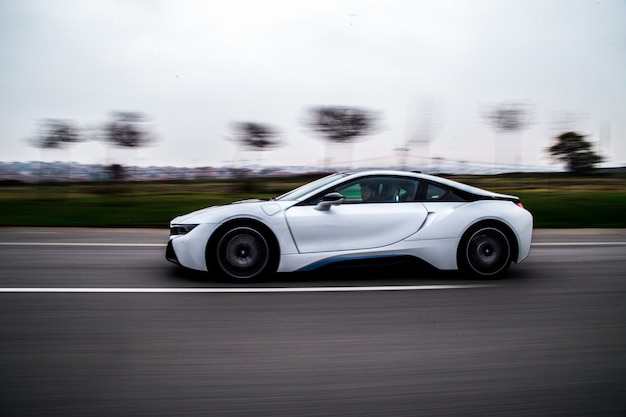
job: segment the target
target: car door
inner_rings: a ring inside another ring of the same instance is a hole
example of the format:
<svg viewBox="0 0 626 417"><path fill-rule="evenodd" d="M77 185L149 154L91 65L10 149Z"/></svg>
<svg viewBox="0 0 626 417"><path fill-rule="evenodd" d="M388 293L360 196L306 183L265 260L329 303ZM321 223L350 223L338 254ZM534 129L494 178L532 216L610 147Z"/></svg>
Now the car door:
<svg viewBox="0 0 626 417"><path fill-rule="evenodd" d="M296 205L286 211L285 216L294 240L300 253L307 253L352 250L379 248L393 244L410 236L419 230L427 216L427 210L421 202L403 201L396 197L384 201L368 202L362 201L355 191L361 184L356 184L336 190L346 197L342 204L332 205L326 210L317 210L315 204Z"/></svg>

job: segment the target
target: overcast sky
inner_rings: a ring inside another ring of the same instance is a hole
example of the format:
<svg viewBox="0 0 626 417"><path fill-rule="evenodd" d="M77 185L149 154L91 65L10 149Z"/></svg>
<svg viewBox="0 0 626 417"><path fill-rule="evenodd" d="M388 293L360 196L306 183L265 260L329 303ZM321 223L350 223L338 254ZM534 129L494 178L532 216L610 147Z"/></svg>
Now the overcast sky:
<svg viewBox="0 0 626 417"><path fill-rule="evenodd" d="M0 0L0 162L66 158L85 163L135 163L140 165L213 166L260 163L275 165L322 165L326 159L348 165L397 164L408 141L414 138L404 159L413 169L426 165L425 156L478 164L511 163L534 167L554 166L544 151L555 135L569 129L587 135L611 166L626 165L626 0L384 0L281 0ZM59 154L41 152L26 141L37 133L38 121L47 118L67 119L85 129L104 124L112 111L137 111L150 116L157 143L131 152L110 150L97 141L76 145ZM300 123L307 109L321 105L356 106L379 113L382 129L349 147L335 149L306 131ZM232 121L267 123L281 130L283 145L275 150L257 153L238 151L230 138ZM517 133L497 134L482 115L486 110L510 103L522 103L528 112L528 127Z"/></svg>

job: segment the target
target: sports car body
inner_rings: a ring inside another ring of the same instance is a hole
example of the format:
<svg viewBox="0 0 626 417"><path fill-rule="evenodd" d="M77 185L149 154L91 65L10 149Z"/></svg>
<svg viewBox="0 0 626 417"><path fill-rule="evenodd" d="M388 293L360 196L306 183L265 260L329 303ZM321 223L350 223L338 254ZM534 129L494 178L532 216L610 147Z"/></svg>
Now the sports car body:
<svg viewBox="0 0 626 417"><path fill-rule="evenodd" d="M270 200L247 200L226 205L210 207L174 218L170 223L170 237L166 251L166 259L187 268L209 272L217 277L235 281L259 280L277 272L309 271L334 263L410 257L420 259L441 270L460 270L475 277L490 278L502 277L512 263L519 263L529 255L533 229L533 216L522 205L516 196L495 193L440 177L413 172L385 170L370 170L330 174Z"/></svg>

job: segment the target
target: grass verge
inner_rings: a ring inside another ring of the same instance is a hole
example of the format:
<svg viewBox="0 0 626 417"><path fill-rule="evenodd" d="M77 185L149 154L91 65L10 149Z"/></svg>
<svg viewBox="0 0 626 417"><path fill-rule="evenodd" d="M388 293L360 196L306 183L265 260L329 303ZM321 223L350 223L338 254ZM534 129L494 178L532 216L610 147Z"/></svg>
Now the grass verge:
<svg viewBox="0 0 626 417"><path fill-rule="evenodd" d="M161 183L89 184L49 184L0 186L0 226L79 226L102 227L138 227L167 228L170 220L177 215L212 205L224 204L248 198L268 198L278 195L312 179L295 177L291 178L260 178L244 180L220 180L196 182ZM534 214L536 228L562 228L577 227L626 228L626 177L622 175L575 177L563 174L524 174L520 175L477 177L449 177L477 186L495 191L519 196L527 209Z"/></svg>

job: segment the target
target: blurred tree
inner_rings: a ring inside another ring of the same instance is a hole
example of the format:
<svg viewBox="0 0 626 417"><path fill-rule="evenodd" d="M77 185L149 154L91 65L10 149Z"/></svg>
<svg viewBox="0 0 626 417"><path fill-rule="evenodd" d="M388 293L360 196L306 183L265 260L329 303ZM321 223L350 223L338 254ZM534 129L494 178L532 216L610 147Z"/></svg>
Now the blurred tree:
<svg viewBox="0 0 626 417"><path fill-rule="evenodd" d="M342 144L352 144L362 137L373 133L378 130L378 115L371 111L362 108L345 106L320 106L309 108L303 121L304 126L329 143Z"/></svg>
<svg viewBox="0 0 626 417"><path fill-rule="evenodd" d="M592 170L596 164L603 161L603 157L593 152L591 143L585 140L585 135L575 132L565 132L555 138L556 143L545 150L556 160L565 163L568 170L572 172L584 172Z"/></svg>
<svg viewBox="0 0 626 417"><path fill-rule="evenodd" d="M229 139L236 142L238 149L253 151L266 151L281 146L282 142L277 138L280 133L279 130L268 124L252 122L234 122L230 125L235 137ZM248 177L251 171L246 168L237 168L233 165L232 172L233 177L240 177L244 178ZM239 191L244 191L246 192L255 190L254 184L249 182L244 182L241 186ZM236 151L233 163L236 162Z"/></svg>
<svg viewBox="0 0 626 417"><path fill-rule="evenodd" d="M154 142L154 137L148 126L149 121L147 117L141 113L137 112L111 112L112 120L105 125L104 130L106 141L115 146L128 148L146 146Z"/></svg>
<svg viewBox="0 0 626 417"><path fill-rule="evenodd" d="M400 160L400 164L404 169L406 165L406 159L412 151L417 150L424 161L419 165L424 165L425 169L432 162L436 164L436 159L430 156L430 145L439 131L442 125L443 115L443 107L441 103L432 98L426 98L419 101L415 101L410 105L408 115L408 134L404 145L395 149L399 152Z"/></svg>
<svg viewBox="0 0 626 417"><path fill-rule="evenodd" d="M106 170L108 173L110 179L114 181L120 181L124 179L125 177L124 168L122 165L118 164L112 164L108 166L107 166Z"/></svg>
<svg viewBox="0 0 626 417"><path fill-rule="evenodd" d="M492 107L484 113L484 116L494 129L499 132L519 131L525 129L529 123L528 112L526 105L519 103L502 103Z"/></svg>
<svg viewBox="0 0 626 417"><path fill-rule="evenodd" d="M39 148L43 151L47 149L64 149L69 145L83 141L84 139L79 129L70 120L49 118L39 121L38 133L33 137L29 139L30 144L35 147ZM43 174L41 164L39 170L40 179L45 175ZM68 177L71 177L71 168L68 173Z"/></svg>
<svg viewBox="0 0 626 417"><path fill-rule="evenodd" d="M30 140L31 144L37 148L46 149L57 149L62 148L69 144L76 143L82 141L83 139L78 128L74 126L72 122L64 119L45 119L39 122L39 131L37 135Z"/></svg>
<svg viewBox="0 0 626 417"><path fill-rule="evenodd" d="M279 131L270 125L252 122L234 122L231 126L235 136L234 138L235 142L243 148L247 150L265 151L277 147L281 145L281 142L277 138Z"/></svg>
<svg viewBox="0 0 626 417"><path fill-rule="evenodd" d="M138 112L131 112L117 111L111 113L111 120L104 125L103 132L105 141L113 146L121 148L136 148L150 145L156 140L152 132L149 120L147 116ZM126 171L121 165L110 172L116 172L116 180L124 179L126 175Z"/></svg>
<svg viewBox="0 0 626 417"><path fill-rule="evenodd" d="M499 103L484 112L483 116L496 132L495 155L497 164L515 163L517 166L521 159L521 137L517 137L517 145L515 149L511 149L513 144L505 142L501 137L498 141L498 134L519 132L527 128L530 123L530 119L528 105L523 103Z"/></svg>

